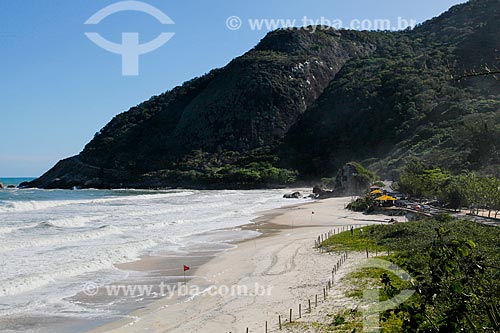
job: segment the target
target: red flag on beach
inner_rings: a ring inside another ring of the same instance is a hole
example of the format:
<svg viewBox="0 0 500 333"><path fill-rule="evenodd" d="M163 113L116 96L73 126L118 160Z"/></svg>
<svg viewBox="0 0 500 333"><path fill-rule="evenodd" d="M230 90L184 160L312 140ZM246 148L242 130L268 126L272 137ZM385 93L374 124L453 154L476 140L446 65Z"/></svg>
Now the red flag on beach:
<svg viewBox="0 0 500 333"><path fill-rule="evenodd" d="M190 267L189 267L185 265L184 266L184 272L188 271L189 269L190 271Z"/></svg>

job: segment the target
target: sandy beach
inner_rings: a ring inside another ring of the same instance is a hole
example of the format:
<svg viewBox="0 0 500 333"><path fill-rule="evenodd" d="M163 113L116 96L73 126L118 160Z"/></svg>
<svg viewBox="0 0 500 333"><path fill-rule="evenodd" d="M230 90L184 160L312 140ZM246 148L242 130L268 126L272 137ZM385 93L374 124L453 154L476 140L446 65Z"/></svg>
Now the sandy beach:
<svg viewBox="0 0 500 333"><path fill-rule="evenodd" d="M225 252L193 271L187 286L203 286L200 294L180 301L178 297L165 298L131 314L130 318L115 322L91 331L92 333L109 332L117 333L148 332L245 332L248 327L249 332L264 331L267 320L269 332L277 330L279 314L286 323L291 308L298 312L296 307L300 302L305 310L308 299L314 299L315 295L322 296L322 289L331 277L331 267L338 259L336 255L320 254L314 247L314 241L321 233L351 225L364 225L384 223L389 219L385 216L367 216L343 209L351 198L337 198L296 205L267 212L245 228L254 228L263 233L262 237L240 243L236 249ZM232 286L246 286L248 292L244 294L232 294L225 291ZM203 289L208 286L216 287L219 292L209 292Z"/></svg>

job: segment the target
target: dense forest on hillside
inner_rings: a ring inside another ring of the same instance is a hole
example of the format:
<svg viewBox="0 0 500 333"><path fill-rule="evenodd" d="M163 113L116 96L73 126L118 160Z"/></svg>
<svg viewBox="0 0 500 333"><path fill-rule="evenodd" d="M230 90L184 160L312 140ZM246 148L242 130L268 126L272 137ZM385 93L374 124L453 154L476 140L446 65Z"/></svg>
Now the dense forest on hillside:
<svg viewBox="0 0 500 333"><path fill-rule="evenodd" d="M500 30L498 2L477 1L466 5L456 7L441 17L430 21L414 30L397 33L382 33L377 35L377 51L369 57L353 60L346 64L321 97L286 136L286 156L292 156L292 163L301 173L313 176L334 173L339 165L349 160L361 160L382 175L399 170L410 159L419 159L457 171L467 169L487 172L498 172L500 163L500 84L493 76L457 81L456 78L469 71L476 70L487 64L492 67L499 63L497 50L500 45ZM472 28L482 26L481 33L471 32Z"/></svg>
<svg viewBox="0 0 500 333"><path fill-rule="evenodd" d="M334 176L341 165L352 160L360 161L382 176L395 176L408 161L419 160L454 171L474 170L482 174L500 174L500 81L493 74L462 78L464 74L499 66L500 0L475 0L454 7L442 15L411 30L395 32L376 31L318 30L314 33L303 29L280 30L269 33L255 48L227 65L151 99L117 116L98 133L79 155L62 161L36 181L25 185L49 188L67 187L159 187L238 188L275 186Z"/></svg>

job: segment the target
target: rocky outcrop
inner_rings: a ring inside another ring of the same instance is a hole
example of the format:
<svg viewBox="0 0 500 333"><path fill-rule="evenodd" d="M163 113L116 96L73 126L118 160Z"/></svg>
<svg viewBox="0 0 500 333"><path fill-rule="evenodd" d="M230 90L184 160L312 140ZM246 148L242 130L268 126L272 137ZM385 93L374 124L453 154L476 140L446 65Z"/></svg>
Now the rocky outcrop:
<svg viewBox="0 0 500 333"><path fill-rule="evenodd" d="M59 161L55 166L39 178L33 181L20 184L20 187L36 187L48 189L71 189L75 187L88 188L118 188L125 186L125 182L129 182L132 180L130 174L119 170L113 170L95 167L82 162L78 156Z"/></svg>
<svg viewBox="0 0 500 333"><path fill-rule="evenodd" d="M331 190L326 189L319 185L315 185L317 186L314 186L313 191L314 197L317 199L325 199L335 197L335 192Z"/></svg>
<svg viewBox="0 0 500 333"><path fill-rule="evenodd" d="M294 193L289 193L284 195L283 198L290 199L300 199L302 196L300 192L292 192Z"/></svg>
<svg viewBox="0 0 500 333"><path fill-rule="evenodd" d="M350 162L340 168L337 174L335 184L335 194L338 196L355 196L362 195L370 186L376 177L372 172L366 169L359 164L354 162Z"/></svg>
<svg viewBox="0 0 500 333"><path fill-rule="evenodd" d="M0 182L0 189L4 189L4 184Z"/></svg>

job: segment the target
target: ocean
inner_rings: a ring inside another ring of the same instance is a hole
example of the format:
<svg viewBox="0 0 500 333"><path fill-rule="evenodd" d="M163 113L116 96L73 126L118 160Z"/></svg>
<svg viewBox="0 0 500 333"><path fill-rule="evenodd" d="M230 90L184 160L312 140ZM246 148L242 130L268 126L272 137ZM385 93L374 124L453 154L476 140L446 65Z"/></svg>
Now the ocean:
<svg viewBox="0 0 500 333"><path fill-rule="evenodd" d="M27 178L18 177L14 178L0 178L0 183L1 183L5 186L11 185L18 186L20 183L30 181L34 179L35 178Z"/></svg>
<svg viewBox="0 0 500 333"><path fill-rule="evenodd" d="M281 198L285 190L221 191L171 190L165 191L121 190L76 190L0 189L0 258L1 262L0 279L0 331L6 331L13 327L23 332L59 332L53 327L43 327L44 318L64 318L96 322L114 318L124 314L108 302L99 305L76 301L74 296L83 290L88 283L100 286L130 278L131 272L117 267L145 256L186 255L194 251L213 250L223 251L234 247L234 242L257 236L256 231L242 230L239 226L249 223L259 212L284 206L291 202ZM37 318L35 328L21 324L30 322L21 318Z"/></svg>

